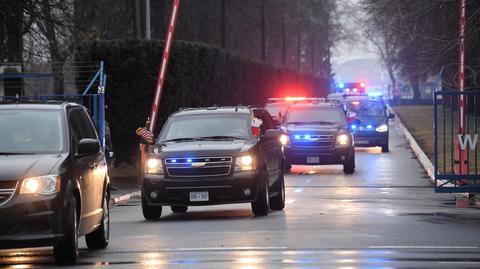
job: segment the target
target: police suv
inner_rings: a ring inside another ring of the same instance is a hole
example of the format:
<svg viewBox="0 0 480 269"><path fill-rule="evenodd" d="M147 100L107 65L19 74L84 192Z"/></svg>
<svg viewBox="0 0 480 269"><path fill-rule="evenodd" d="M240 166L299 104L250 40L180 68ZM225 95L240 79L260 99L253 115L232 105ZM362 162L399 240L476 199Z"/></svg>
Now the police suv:
<svg viewBox="0 0 480 269"><path fill-rule="evenodd" d="M297 103L290 106L287 111L283 123L283 128L287 135L286 139L282 139L284 142L287 172L293 164L314 165L329 165L336 164L343 165L343 173L350 174L354 173L355 167L355 153L353 143L353 137L348 128L345 112L339 104L335 102L317 101L318 102L301 103Z"/></svg>

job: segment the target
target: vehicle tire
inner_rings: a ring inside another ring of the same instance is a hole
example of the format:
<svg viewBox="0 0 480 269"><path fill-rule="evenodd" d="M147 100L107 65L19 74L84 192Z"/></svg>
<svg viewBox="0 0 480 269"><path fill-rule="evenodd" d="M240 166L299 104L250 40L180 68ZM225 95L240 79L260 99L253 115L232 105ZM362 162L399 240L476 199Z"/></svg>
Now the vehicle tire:
<svg viewBox="0 0 480 269"><path fill-rule="evenodd" d="M381 146L382 150L382 153L386 153L389 152L389 144L388 139L386 143L386 144Z"/></svg>
<svg viewBox="0 0 480 269"><path fill-rule="evenodd" d="M355 170L355 154L353 151L352 153L348 159L344 162L343 170L345 174L353 174Z"/></svg>
<svg viewBox="0 0 480 269"><path fill-rule="evenodd" d="M142 212L145 219L148 220L157 220L160 218L162 211L162 206L152 206L147 203L144 193L142 189L141 198Z"/></svg>
<svg viewBox="0 0 480 269"><path fill-rule="evenodd" d="M101 224L98 229L89 234L85 235L86 244L89 249L105 249L109 245L110 227L109 203L109 197L106 192L102 207L103 211L103 218L102 216Z"/></svg>
<svg viewBox="0 0 480 269"><path fill-rule="evenodd" d="M285 206L285 190L284 175L282 172L277 181L277 189L278 195L270 199L270 206L272 210L283 210Z"/></svg>
<svg viewBox="0 0 480 269"><path fill-rule="evenodd" d="M54 256L57 263L64 264L72 264L76 262L78 257L78 221L77 204L78 202L76 198L73 198L70 202L69 208L67 214L65 218L65 223L64 237L54 245Z"/></svg>
<svg viewBox="0 0 480 269"><path fill-rule="evenodd" d="M290 173L292 168L292 164L289 164L285 165L285 173Z"/></svg>
<svg viewBox="0 0 480 269"><path fill-rule="evenodd" d="M268 179L268 175L266 170L265 170L260 174L261 180L260 188L258 191L257 197L256 201L252 202L251 204L252 210L256 217L257 216L263 216L268 215L268 214L270 210L270 199L269 194Z"/></svg>
<svg viewBox="0 0 480 269"><path fill-rule="evenodd" d="M171 211L175 213L183 213L187 212L188 208L187 206L171 206Z"/></svg>

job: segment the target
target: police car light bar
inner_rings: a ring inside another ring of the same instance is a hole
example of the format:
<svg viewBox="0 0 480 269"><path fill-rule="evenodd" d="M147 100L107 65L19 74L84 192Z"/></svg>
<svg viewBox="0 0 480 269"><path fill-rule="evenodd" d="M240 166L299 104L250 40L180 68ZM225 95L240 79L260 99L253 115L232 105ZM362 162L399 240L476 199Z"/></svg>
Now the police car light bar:
<svg viewBox="0 0 480 269"><path fill-rule="evenodd" d="M268 98L267 101L270 102L294 102L311 101L326 101L326 99L325 98L311 97L287 97L283 98Z"/></svg>

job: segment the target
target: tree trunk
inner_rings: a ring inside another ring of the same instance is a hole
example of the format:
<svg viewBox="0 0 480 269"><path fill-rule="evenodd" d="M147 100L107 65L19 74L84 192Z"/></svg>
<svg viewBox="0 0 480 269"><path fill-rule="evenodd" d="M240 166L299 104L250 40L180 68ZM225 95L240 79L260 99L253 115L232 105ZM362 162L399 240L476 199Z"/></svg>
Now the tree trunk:
<svg viewBox="0 0 480 269"><path fill-rule="evenodd" d="M260 17L261 33L261 57L263 62L267 61L266 60L266 31L265 12L265 0L261 0L260 7Z"/></svg>
<svg viewBox="0 0 480 269"><path fill-rule="evenodd" d="M140 39L142 38L141 17L140 0L135 0L135 21L134 34L136 39Z"/></svg>
<svg viewBox="0 0 480 269"><path fill-rule="evenodd" d="M220 41L221 47L225 49L226 47L226 0L220 0Z"/></svg>
<svg viewBox="0 0 480 269"><path fill-rule="evenodd" d="M23 63L23 31L22 27L23 19L23 14L22 1L18 0L10 1L9 2L5 20L6 22L7 36L7 61L10 62Z"/></svg>
<svg viewBox="0 0 480 269"><path fill-rule="evenodd" d="M412 87L413 95L413 100L416 101L420 100L419 82L419 76L415 74L412 74L408 77L410 77L411 89Z"/></svg>

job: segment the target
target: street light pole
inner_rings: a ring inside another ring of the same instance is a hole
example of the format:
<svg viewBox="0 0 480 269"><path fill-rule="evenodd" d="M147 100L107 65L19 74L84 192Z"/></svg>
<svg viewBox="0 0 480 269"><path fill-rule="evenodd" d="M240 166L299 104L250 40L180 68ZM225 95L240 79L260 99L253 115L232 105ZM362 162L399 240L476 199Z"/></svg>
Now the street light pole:
<svg viewBox="0 0 480 269"><path fill-rule="evenodd" d="M146 39L149 40L151 39L151 29L150 12L150 0L145 0L145 21L146 35Z"/></svg>

